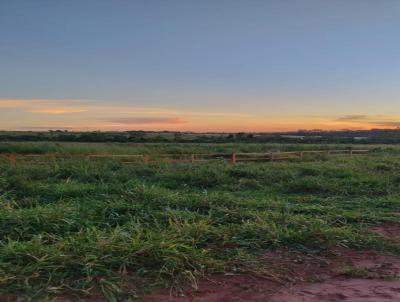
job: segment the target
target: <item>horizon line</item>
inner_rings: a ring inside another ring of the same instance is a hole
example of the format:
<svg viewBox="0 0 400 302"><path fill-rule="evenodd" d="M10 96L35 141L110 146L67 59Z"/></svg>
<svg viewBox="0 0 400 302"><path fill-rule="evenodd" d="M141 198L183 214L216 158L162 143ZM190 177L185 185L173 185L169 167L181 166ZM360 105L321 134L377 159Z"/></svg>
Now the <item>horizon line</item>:
<svg viewBox="0 0 400 302"><path fill-rule="evenodd" d="M257 134L269 134L290 133L313 132L357 132L380 131L400 131L400 127L390 128L381 128L359 129L304 129L277 131L215 131L201 131L179 130L117 130L73 130L61 127L59 128L51 128L40 130L29 129L23 130L8 130L0 129L0 132L22 132L45 133L52 132L75 133L92 133L94 132L111 133L142 132L153 133L182 133L205 134L236 134L240 133Z"/></svg>

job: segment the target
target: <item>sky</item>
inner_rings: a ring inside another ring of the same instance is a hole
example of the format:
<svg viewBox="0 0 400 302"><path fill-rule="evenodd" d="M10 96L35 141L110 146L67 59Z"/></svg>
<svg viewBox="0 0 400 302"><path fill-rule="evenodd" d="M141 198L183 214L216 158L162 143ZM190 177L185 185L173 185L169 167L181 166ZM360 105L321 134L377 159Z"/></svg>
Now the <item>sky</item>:
<svg viewBox="0 0 400 302"><path fill-rule="evenodd" d="M304 129L350 129L395 128L400 126L400 0L201 0L140 0L84 0L0 0L0 130L42 130L55 129L80 130L164 130L229 132L246 131L262 132Z"/></svg>

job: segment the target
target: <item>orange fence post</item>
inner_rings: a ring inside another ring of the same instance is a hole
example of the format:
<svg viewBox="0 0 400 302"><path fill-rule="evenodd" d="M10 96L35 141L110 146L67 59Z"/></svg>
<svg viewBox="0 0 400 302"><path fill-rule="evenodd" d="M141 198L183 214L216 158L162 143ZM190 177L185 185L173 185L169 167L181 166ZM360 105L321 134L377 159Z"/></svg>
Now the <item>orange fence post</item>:
<svg viewBox="0 0 400 302"><path fill-rule="evenodd" d="M148 163L149 161L149 156L146 154L144 154L143 157L143 161L144 163Z"/></svg>
<svg viewBox="0 0 400 302"><path fill-rule="evenodd" d="M231 155L231 159L232 163L236 163L236 153L232 153Z"/></svg>

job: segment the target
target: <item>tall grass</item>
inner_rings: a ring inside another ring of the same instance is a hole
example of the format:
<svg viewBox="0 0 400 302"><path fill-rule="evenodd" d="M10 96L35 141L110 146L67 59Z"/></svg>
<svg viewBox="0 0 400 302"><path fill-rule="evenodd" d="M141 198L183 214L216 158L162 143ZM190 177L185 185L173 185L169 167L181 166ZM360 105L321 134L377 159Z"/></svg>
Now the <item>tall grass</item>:
<svg viewBox="0 0 400 302"><path fill-rule="evenodd" d="M65 159L42 165L27 162L12 168L7 162L0 165L0 293L34 297L69 294L81 295L101 294L111 301L132 299L149 287L185 284L204 274L233 270L243 255L254 256L267 249L288 248L316 253L338 245L356 248L383 250L400 254L400 246L365 231L368 225L386 222L398 223L400 208L400 178L398 174L400 159L392 154L398 147L391 147L388 151L378 146L376 153L366 157L332 157L304 162L240 163L233 165L228 163L188 164L170 165L164 164L125 166L114 160L105 160L89 162L78 158ZM58 152L71 153L102 152L192 152L241 150L246 151L259 151L274 148L285 150L324 147L312 146L244 144L210 145L147 145L10 143L0 146L1 152L37 153Z"/></svg>
<svg viewBox="0 0 400 302"><path fill-rule="evenodd" d="M0 153L35 154L53 153L68 154L139 154L146 153L150 154L165 153L216 153L220 152L224 153L239 152L266 152L279 150L284 151L313 150L346 149L351 147L355 149L371 149L376 152L382 152L394 154L400 154L400 148L396 146L384 145L355 145L331 144L327 145L319 144L281 144L259 143L196 143L132 143L79 143L57 142L0 142Z"/></svg>

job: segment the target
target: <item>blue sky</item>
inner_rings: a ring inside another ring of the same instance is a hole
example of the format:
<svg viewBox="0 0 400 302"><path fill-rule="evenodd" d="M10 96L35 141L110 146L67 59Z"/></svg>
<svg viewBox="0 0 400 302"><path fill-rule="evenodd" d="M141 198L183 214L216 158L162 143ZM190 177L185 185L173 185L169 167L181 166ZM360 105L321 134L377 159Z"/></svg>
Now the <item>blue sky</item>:
<svg viewBox="0 0 400 302"><path fill-rule="evenodd" d="M159 129L207 131L272 131L305 128L318 128L331 129L400 126L400 1L354 1L259 1L253 0L215 1L77 1L22 1L2 0L0 6L0 129L37 129L54 128L122 130L127 129Z"/></svg>

